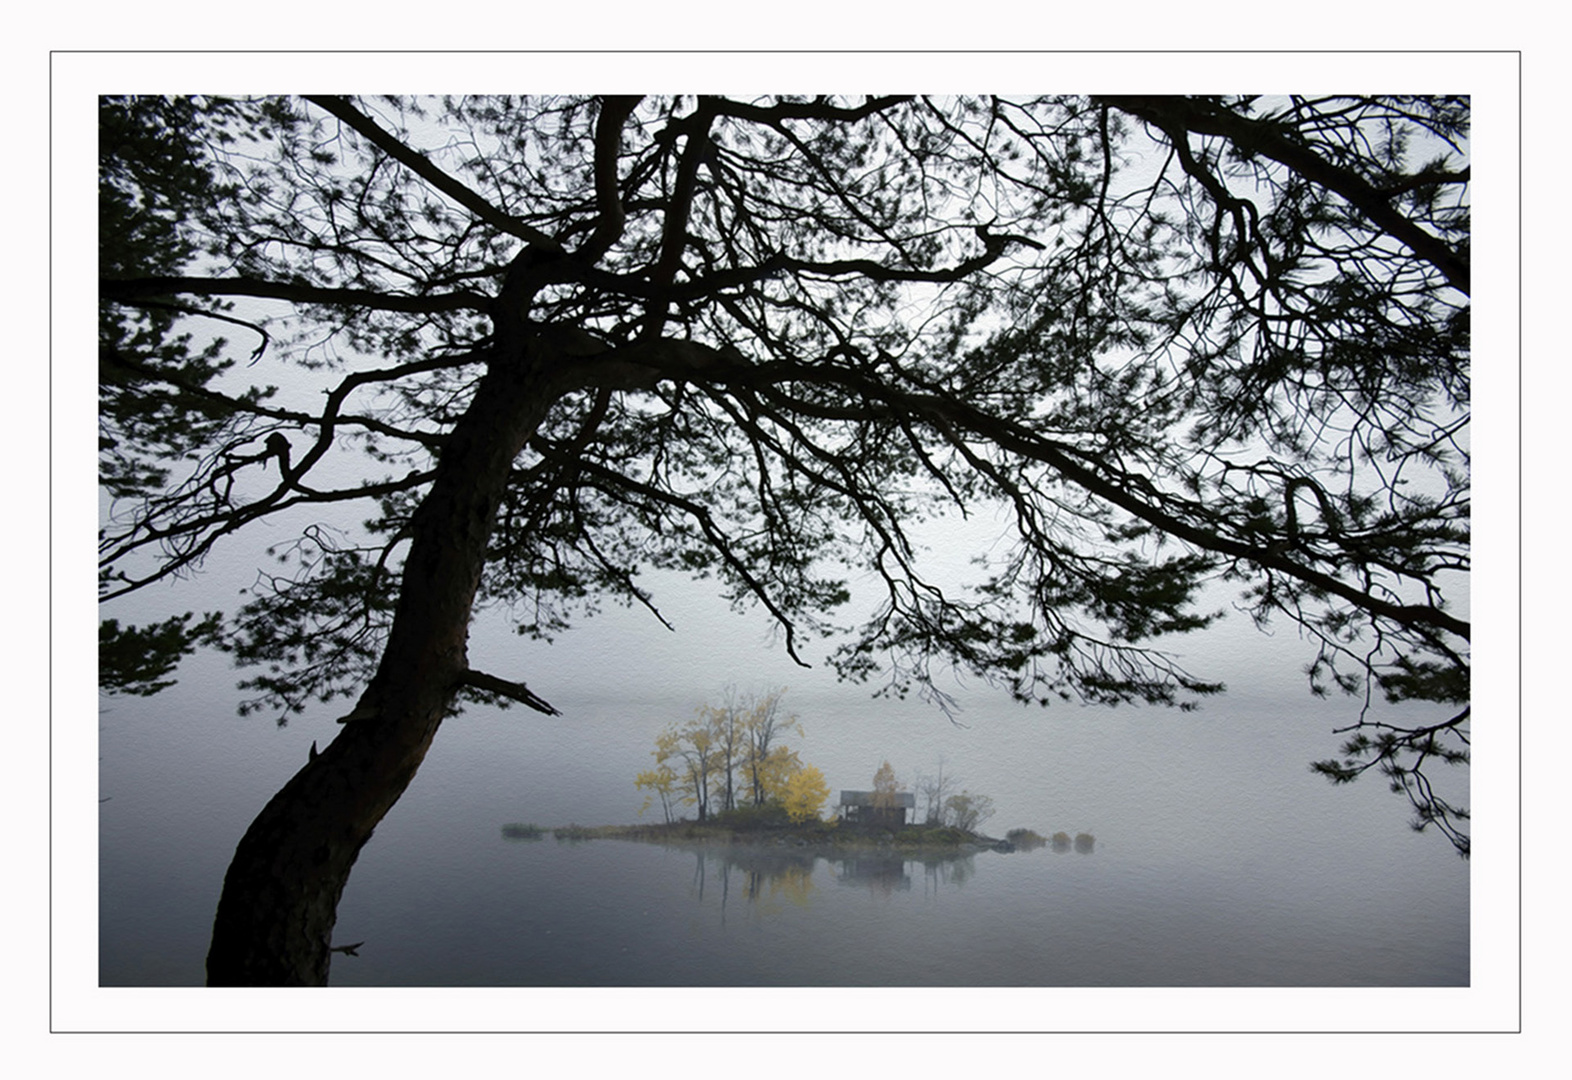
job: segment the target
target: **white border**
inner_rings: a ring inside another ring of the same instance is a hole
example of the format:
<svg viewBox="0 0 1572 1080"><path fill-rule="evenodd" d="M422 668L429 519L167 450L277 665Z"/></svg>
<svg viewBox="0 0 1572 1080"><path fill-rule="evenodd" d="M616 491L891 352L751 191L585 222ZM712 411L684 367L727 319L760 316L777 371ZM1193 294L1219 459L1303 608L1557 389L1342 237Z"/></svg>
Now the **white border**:
<svg viewBox="0 0 1572 1080"><path fill-rule="evenodd" d="M980 1031L1507 1031L1518 1026L1518 809L1517 673L1518 74L1512 54L1212 54L1190 52L1153 54L512 54L57 53L52 60L54 478L53 914L52 1025L55 1031L362 1031L797 1030ZM93 400L90 328L93 297L93 98L101 92L625 91L661 92L721 88L728 92L827 89L846 93L898 90L1257 92L1467 92L1474 95L1476 138L1475 352L1489 359L1476 374L1477 576L1472 609L1485 630L1477 656L1475 696L1491 719L1476 726L1472 987L1464 989L1402 990L1155 989L927 990L441 990L214 991L98 989L96 982L96 883L96 775L87 719L97 715L94 690L71 678L69 661L94 639L91 574L83 574L88 505L74 485L94 474L82 403Z"/></svg>

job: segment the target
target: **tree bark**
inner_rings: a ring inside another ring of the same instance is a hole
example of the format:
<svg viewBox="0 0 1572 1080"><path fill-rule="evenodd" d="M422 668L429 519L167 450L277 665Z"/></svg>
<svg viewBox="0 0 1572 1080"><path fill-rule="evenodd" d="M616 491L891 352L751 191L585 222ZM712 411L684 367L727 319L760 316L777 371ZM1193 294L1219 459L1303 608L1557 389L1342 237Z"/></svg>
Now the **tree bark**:
<svg viewBox="0 0 1572 1080"><path fill-rule="evenodd" d="M562 359L534 341L496 355L442 451L430 492L411 519L411 540L398 603L382 662L342 732L273 797L242 838L227 874L216 915L207 966L208 985L326 985L337 905L359 851L414 777L467 669L467 632L491 531L512 463L565 386Z"/></svg>

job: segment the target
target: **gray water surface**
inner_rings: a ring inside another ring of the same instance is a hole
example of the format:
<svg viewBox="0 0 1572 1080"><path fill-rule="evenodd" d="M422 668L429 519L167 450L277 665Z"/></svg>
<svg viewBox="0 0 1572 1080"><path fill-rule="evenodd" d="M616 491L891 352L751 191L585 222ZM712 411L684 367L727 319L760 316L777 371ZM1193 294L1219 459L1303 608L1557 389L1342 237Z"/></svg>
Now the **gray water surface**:
<svg viewBox="0 0 1572 1080"><path fill-rule="evenodd" d="M1407 806L1376 777L1333 788L1306 766L1332 751L1347 707L1294 694L1262 699L1234 693L1194 715L1168 710L1029 709L977 700L957 725L922 704L870 701L864 693L805 687L787 696L807 735L792 744L838 788L865 788L882 760L890 760L902 782L939 764L996 803L991 836L1018 827L1095 835L1094 851L988 853L932 867L911 859L873 870L798 851L787 862L621 841L507 841L501 825L632 824L643 798L631 781L648 764L655 734L706 699L705 695L559 695L565 717L475 709L446 722L417 778L361 853L340 905L335 944L365 942L356 957L334 956L334 986L606 985L1377 986L1468 985L1470 978L1470 867L1439 836L1410 831ZM224 871L244 828L278 787L338 730L330 714L303 718L280 730L264 719L242 719L194 678L153 700L113 700L100 716L99 979L101 986L198 986Z"/></svg>
<svg viewBox="0 0 1572 1080"><path fill-rule="evenodd" d="M634 841L507 841L498 836L493 857L457 882L434 876L399 904L346 901L339 923L345 940L365 938L359 957L334 960L335 985L522 986L907 986L1458 985L1468 983L1468 952L1434 947L1460 931L1443 904L1402 903L1402 919L1370 918L1371 897L1332 898L1311 887L1288 892L1268 879L1240 875L1227 884L1148 865L1105 843L1088 852L1039 850L915 857L869 851L832 855L748 846L673 847ZM375 871L360 883L363 895L378 888Z"/></svg>

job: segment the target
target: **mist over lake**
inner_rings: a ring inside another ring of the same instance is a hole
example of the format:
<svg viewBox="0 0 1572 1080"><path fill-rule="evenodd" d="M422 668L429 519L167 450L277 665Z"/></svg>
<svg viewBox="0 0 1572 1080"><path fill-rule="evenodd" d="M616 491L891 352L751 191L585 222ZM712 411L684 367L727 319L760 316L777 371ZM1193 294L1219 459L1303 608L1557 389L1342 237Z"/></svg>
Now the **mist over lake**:
<svg viewBox="0 0 1572 1080"><path fill-rule="evenodd" d="M1335 789L1306 766L1329 752L1349 702L1313 700L1282 661L1299 643L1240 635L1239 652L1209 651L1206 664L1276 672L1189 713L1165 709L1025 708L984 687L970 687L953 722L926 702L876 700L819 672L794 671L757 637L758 621L726 614L697 599L678 612L715 619L723 633L670 634L633 612L611 612L542 653L562 657L551 694L563 717L475 708L447 721L419 778L363 851L339 911L335 944L366 943L333 963L334 986L722 985L1453 986L1469 984L1469 866L1439 837L1409 830L1405 803L1375 778ZM334 729L329 708L277 728L265 718L233 716L233 673L216 657L194 657L181 684L153 699L105 699L101 723L101 984L200 986L217 893L235 843L259 807ZM981 831L997 837L1014 828L1095 836L1093 851L985 851L950 862L887 858L876 872L795 850L696 851L623 841L508 841L505 823L604 825L661 819L633 786L660 729L714 699L745 656L753 660L751 686L792 685L782 704L802 719L806 737L791 742L836 790L864 787L885 758L904 784L942 764L997 808ZM498 634L477 640L476 651L520 648Z"/></svg>

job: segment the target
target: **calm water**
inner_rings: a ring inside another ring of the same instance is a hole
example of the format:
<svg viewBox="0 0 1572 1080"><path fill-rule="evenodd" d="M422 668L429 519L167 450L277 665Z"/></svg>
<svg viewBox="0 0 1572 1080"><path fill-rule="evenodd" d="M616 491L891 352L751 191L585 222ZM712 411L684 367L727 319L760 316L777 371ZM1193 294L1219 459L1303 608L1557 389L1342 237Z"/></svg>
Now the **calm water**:
<svg viewBox="0 0 1572 1080"><path fill-rule="evenodd" d="M642 796L632 785L662 727L685 718L721 684L656 653L627 656L682 676L681 688L632 670L630 687L552 674L560 717L473 710L446 723L418 777L361 854L340 906L335 943L365 942L358 957L334 957L333 985L854 985L1367 986L1468 985L1470 978L1470 867L1438 836L1409 831L1407 806L1376 778L1337 789L1310 773L1306 762L1334 751L1347 703L1316 703L1298 687L1256 695L1238 691L1192 715L1168 710L1027 709L975 696L958 726L920 703L869 701L866 692L798 680L786 700L807 730L793 745L837 788L865 788L886 758L904 782L938 765L994 800L993 836L1015 827L1095 835L1095 851L988 853L936 866L762 857L760 852L689 851L623 841L507 841L503 823L611 825L637 821ZM233 716L233 672L192 662L190 676L160 698L106 701L98 721L99 829L95 865L100 986L198 986L222 878L237 841L262 805L338 728L325 709L277 730L268 720ZM486 661L489 670L534 670L522 660ZM786 685L775 671L760 671L759 685Z"/></svg>
<svg viewBox="0 0 1572 1080"><path fill-rule="evenodd" d="M1442 910L1409 909L1403 928L1360 917L1370 898L1351 897L1341 904L1314 888L1287 895L1267 881L1241 877L1226 888L1147 865L1102 842L1090 854L1052 849L921 859L865 853L831 858L772 847L670 847L627 841L509 841L498 837L493 858L455 882L438 873L400 905L347 903L340 920L341 941L367 940L358 958L334 959L334 985L803 986L1466 985L1468 953L1433 948L1458 929Z"/></svg>

